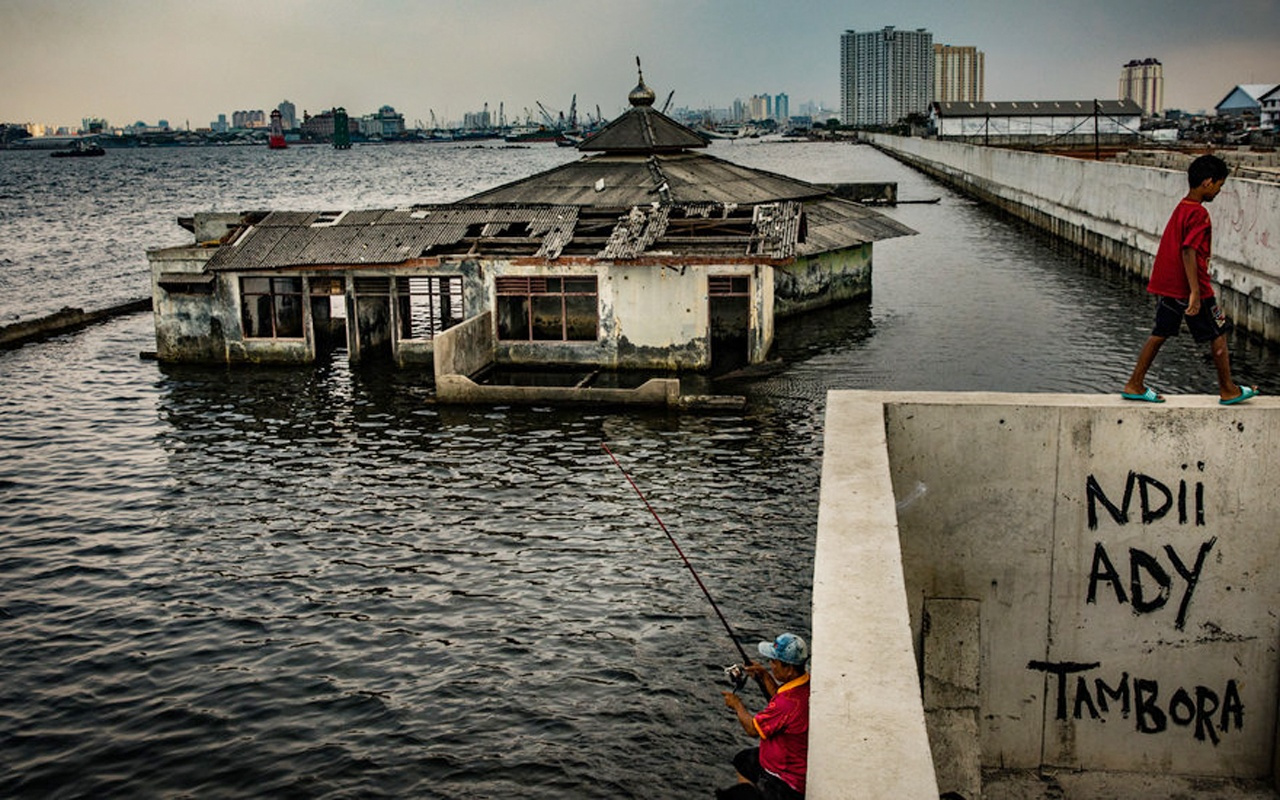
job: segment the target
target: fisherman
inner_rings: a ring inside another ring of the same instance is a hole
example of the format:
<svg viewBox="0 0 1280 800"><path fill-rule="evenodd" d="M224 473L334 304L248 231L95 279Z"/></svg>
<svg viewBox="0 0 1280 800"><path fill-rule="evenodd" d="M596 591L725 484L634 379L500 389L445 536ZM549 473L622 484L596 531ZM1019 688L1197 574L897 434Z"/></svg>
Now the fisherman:
<svg viewBox="0 0 1280 800"><path fill-rule="evenodd" d="M741 792L741 786L716 792L719 798L760 796L767 800L795 800L804 796L807 768L807 748L809 713L810 677L805 667L809 657L805 639L791 633L782 633L772 642L760 642L757 649L769 666L753 663L745 665L745 672L760 684L770 699L765 709L753 716L733 691L723 691L726 706L734 710L742 727L747 734L759 740L759 746L740 751L733 760L741 784L751 784L757 792L753 795Z"/></svg>

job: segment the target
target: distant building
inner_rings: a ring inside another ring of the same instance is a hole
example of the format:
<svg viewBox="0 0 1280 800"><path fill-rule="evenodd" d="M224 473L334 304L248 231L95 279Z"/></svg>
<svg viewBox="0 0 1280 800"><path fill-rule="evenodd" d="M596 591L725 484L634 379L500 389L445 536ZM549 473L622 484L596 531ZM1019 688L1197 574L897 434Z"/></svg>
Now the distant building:
<svg viewBox="0 0 1280 800"><path fill-rule="evenodd" d="M974 102L984 100L984 53L971 46L958 46L935 44L933 48L934 56L933 100L940 102Z"/></svg>
<svg viewBox="0 0 1280 800"><path fill-rule="evenodd" d="M100 134L109 129L109 125L106 120L98 118L83 118L80 133L91 134Z"/></svg>
<svg viewBox="0 0 1280 800"><path fill-rule="evenodd" d="M1260 123L1263 128L1280 129L1280 84L1259 98L1261 108Z"/></svg>
<svg viewBox="0 0 1280 800"><path fill-rule="evenodd" d="M333 110L327 110L314 116L307 117L302 126L302 131L305 136L312 139L328 140L333 138L335 130L335 119ZM358 120L347 118L348 133L359 133Z"/></svg>
<svg viewBox="0 0 1280 800"><path fill-rule="evenodd" d="M238 110L233 112L232 117L232 127L237 129L260 128L264 128L268 127L268 119L264 110Z"/></svg>
<svg viewBox="0 0 1280 800"><path fill-rule="evenodd" d="M1138 134L1143 111L1133 100L1077 100L1073 101L1019 101L956 103L934 102L931 116L931 122L938 138L969 140L982 143L997 141L1007 143L1011 141L1034 143L1050 140L1065 145L1095 141L1095 132L1108 143L1124 142Z"/></svg>
<svg viewBox="0 0 1280 800"><path fill-rule="evenodd" d="M468 112L464 113L463 124L463 128L467 130L486 130L492 127L491 115L487 108L481 112Z"/></svg>
<svg viewBox="0 0 1280 800"><path fill-rule="evenodd" d="M1238 85L1221 101L1215 107L1216 113L1220 116L1242 117L1251 116L1261 119L1262 105L1261 98L1274 92L1278 84L1249 84L1247 85Z"/></svg>
<svg viewBox="0 0 1280 800"><path fill-rule="evenodd" d="M279 104L277 109L280 113L281 123L283 130L287 131L296 129L298 124L295 104L286 99Z"/></svg>
<svg viewBox="0 0 1280 800"><path fill-rule="evenodd" d="M1142 109L1145 117L1157 117L1162 115L1164 110L1164 87L1161 62L1154 58L1148 58L1141 60L1132 60L1123 66L1119 82L1119 100L1134 100Z"/></svg>
<svg viewBox="0 0 1280 800"><path fill-rule="evenodd" d="M374 114L363 117L359 121L359 129L361 134L369 138L382 139L392 139L399 138L404 134L405 126L403 114L397 113L390 105L385 105Z"/></svg>
<svg viewBox="0 0 1280 800"><path fill-rule="evenodd" d="M771 98L768 94L762 95L754 95L750 98L748 114L751 121L762 121L772 118Z"/></svg>
<svg viewBox="0 0 1280 800"><path fill-rule="evenodd" d="M786 123L789 119L790 115L789 108L789 97L786 93L782 93L775 96L773 105L774 119L782 123Z"/></svg>
<svg viewBox="0 0 1280 800"><path fill-rule="evenodd" d="M841 60L842 122L847 125L863 126L892 125L912 114L928 115L933 96L934 72L934 56L932 34L926 30L900 31L891 26L879 31L863 32L847 30L841 38Z"/></svg>
<svg viewBox="0 0 1280 800"><path fill-rule="evenodd" d="M225 114L219 114L217 120L210 123L210 128L213 133L226 133L230 127Z"/></svg>

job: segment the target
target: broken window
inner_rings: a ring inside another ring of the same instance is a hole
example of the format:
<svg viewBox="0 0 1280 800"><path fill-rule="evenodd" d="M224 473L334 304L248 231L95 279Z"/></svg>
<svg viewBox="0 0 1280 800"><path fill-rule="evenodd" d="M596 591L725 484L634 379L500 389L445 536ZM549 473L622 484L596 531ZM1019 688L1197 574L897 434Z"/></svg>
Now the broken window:
<svg viewBox="0 0 1280 800"><path fill-rule="evenodd" d="M708 292L710 296L731 297L747 297L750 293L750 276L709 276L708 281Z"/></svg>
<svg viewBox="0 0 1280 800"><path fill-rule="evenodd" d="M258 278L242 277L241 282L242 327L246 338L303 338L302 297L302 278Z"/></svg>
<svg viewBox="0 0 1280 800"><path fill-rule="evenodd" d="M397 279L397 291L399 311L400 338L428 340L451 327L463 321L462 286L461 276L403 277Z"/></svg>
<svg viewBox="0 0 1280 800"><path fill-rule="evenodd" d="M532 277L503 277L496 280L496 308L499 339L533 341L595 341L598 337L599 315L597 297L597 280L595 276L583 277L574 276Z"/></svg>

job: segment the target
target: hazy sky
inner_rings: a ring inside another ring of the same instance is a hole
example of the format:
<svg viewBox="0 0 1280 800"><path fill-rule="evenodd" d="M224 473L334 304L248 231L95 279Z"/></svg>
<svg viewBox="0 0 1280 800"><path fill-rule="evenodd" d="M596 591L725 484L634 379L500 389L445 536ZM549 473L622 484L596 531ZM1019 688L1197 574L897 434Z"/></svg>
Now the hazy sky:
<svg viewBox="0 0 1280 800"><path fill-rule="evenodd" d="M986 53L986 95L988 100L1116 98L1120 67L1130 59L1155 57L1164 64L1166 108L1211 109L1237 84L1280 82L1280 0L760 0L0 0L0 121L78 126L83 117L102 117L114 126L167 119L174 127L200 127L237 109L271 109L287 98L311 113L340 105L356 116L390 104L412 125L434 113L441 121L503 102L509 119L520 117L539 100L551 111L567 111L576 92L580 111L600 108L608 118L621 111L636 79L634 57L641 56L646 80L662 101L674 90L673 107L722 107L753 94L787 92L793 112L810 100L839 105L839 37L845 29L927 28L937 43L975 46Z"/></svg>

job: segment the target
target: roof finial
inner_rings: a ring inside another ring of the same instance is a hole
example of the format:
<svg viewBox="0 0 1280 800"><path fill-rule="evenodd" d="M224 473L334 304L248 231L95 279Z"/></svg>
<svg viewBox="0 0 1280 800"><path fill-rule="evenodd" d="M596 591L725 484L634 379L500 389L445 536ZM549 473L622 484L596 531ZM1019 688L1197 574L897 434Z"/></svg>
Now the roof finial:
<svg viewBox="0 0 1280 800"><path fill-rule="evenodd" d="M642 71L640 58L637 54L636 59L637 69L639 77L639 83L629 94L629 101L632 106L652 106L656 98L655 94L650 88L645 85Z"/></svg>

